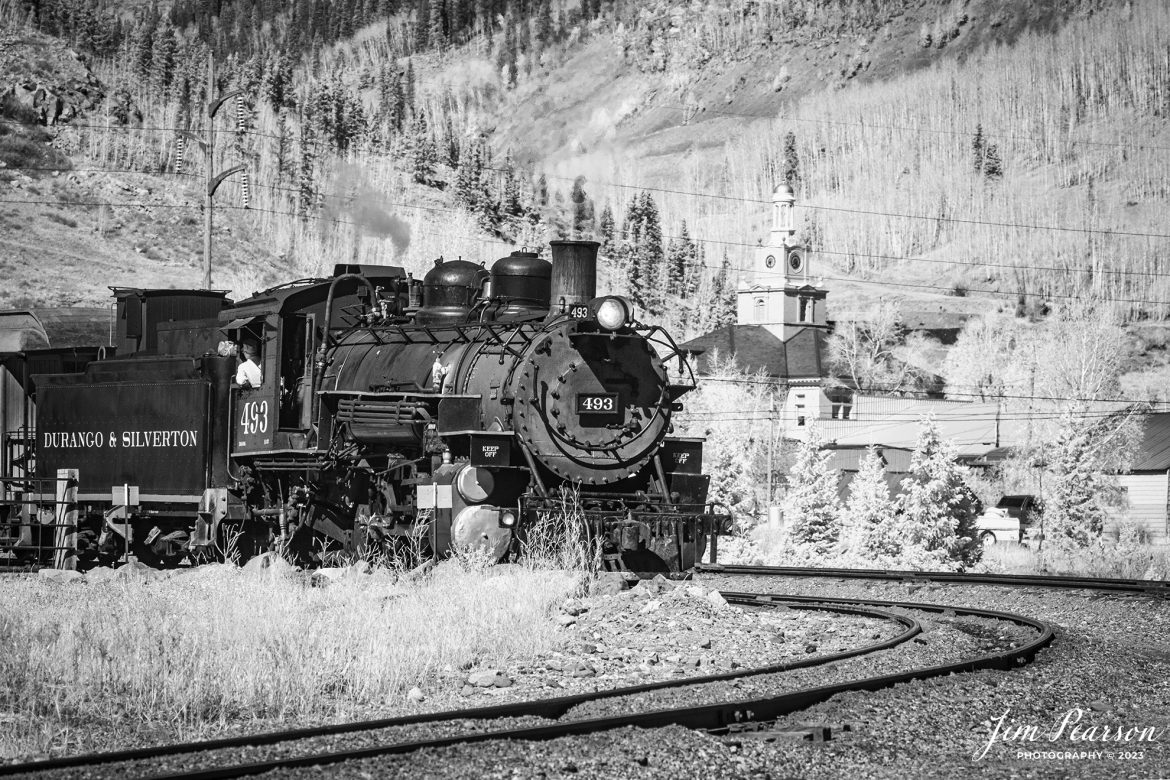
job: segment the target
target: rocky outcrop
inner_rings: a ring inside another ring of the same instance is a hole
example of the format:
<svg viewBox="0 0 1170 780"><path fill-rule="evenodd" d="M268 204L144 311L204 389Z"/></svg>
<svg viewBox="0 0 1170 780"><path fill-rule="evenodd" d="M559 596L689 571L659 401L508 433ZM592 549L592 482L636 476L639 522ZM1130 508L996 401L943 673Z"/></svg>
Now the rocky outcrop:
<svg viewBox="0 0 1170 780"><path fill-rule="evenodd" d="M72 79L60 84L55 84L28 80L9 85L0 94L0 99L6 98L34 115L41 124L52 125L67 122L77 116L98 106L105 96L98 81L92 77L87 81Z"/></svg>
<svg viewBox="0 0 1170 780"><path fill-rule="evenodd" d="M106 89L78 54L52 38L35 34L27 36L0 33L0 105L7 105L45 125L65 123L99 106L106 98Z"/></svg>

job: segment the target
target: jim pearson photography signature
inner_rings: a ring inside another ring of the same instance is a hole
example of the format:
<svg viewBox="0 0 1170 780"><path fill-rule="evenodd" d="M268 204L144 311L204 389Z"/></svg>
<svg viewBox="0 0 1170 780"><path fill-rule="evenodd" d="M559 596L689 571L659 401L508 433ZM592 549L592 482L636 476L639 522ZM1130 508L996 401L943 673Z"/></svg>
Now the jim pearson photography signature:
<svg viewBox="0 0 1170 780"><path fill-rule="evenodd" d="M1007 723L1010 713L1010 707L1000 716L984 722L991 727L991 734L981 751L976 754L976 759L983 759L997 742L1018 747L1040 742L1055 743L1064 740L1079 747L1100 747L1126 745L1134 747L1157 742L1165 735L1165 729L1152 726L1105 724L1082 724L1086 711L1080 708L1071 708L1058 720L1048 725ZM1086 758L1100 758L1104 751L1072 751L1078 754L1084 752Z"/></svg>

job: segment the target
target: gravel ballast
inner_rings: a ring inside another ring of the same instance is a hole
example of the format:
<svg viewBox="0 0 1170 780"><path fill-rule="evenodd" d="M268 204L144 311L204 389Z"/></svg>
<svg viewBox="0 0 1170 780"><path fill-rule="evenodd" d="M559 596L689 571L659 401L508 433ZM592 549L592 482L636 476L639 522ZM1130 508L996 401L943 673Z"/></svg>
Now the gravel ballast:
<svg viewBox="0 0 1170 780"><path fill-rule="evenodd" d="M424 777L652 777L693 775L761 777L895 777L963 774L986 777L1156 777L1166 774L1167 688L1166 602L1089 593L972 586L911 585L814 579L736 577L704 577L699 584L653 588L566 604L564 628L571 640L550 671L498 670L516 683L474 697L534 698L533 689L560 695L566 659L593 664L595 673L568 678L586 685L649 682L678 673L709 674L758 655L774 663L805 653L815 643L820 653L868 643L901 630L893 623L797 610L733 608L709 597L711 587L844 598L884 599L1000 609L1058 623L1062 632L1031 666L1011 672L981 672L904 685L874 693L840 695L776 724L775 729L716 738L679 728L651 730L626 729L541 743L489 742L335 765L324 771L339 777L419 776ZM934 665L1023 644L1036 633L990 620L905 610L924 623L926 634L893 650L810 669L591 703L574 709L567 718L597 717L621 712L752 698L866 676ZM1079 710L1082 739L1090 725L1131 728L1155 726L1162 741L1147 742L1130 751L1143 757L1121 759L1125 745L1068 741L1070 723L1056 741L1047 741L1069 712ZM540 723L536 718L504 723L434 725L361 737L334 737L295 749L337 750L371 742ZM1035 744L989 743L997 719L1007 711L1000 734L1015 735L1014 726L1037 725ZM832 737L828 742L803 742L809 725L830 725ZM244 750L237 758L262 758L270 748ZM181 758L160 762L173 770L187 767ZM111 776L91 771L70 776ZM1024 748L1036 756L1017 757ZM282 772L288 776L321 771Z"/></svg>
<svg viewBox="0 0 1170 780"><path fill-rule="evenodd" d="M1170 610L1163 600L1072 591L953 585L942 586L783 578L703 577L702 585L742 591L763 590L793 594L909 601L1002 610L1050 621L1059 626L1058 638L1031 665L1009 672L979 672L902 685L873 693L844 694L779 722L774 732L714 737L679 728L649 730L625 729L540 743L500 742L422 751L411 756L358 762L330 767L331 776L363 778L388 776L509 778L514 777L734 777L893 778L920 777L1155 778L1170 775L1170 691L1168 687ZM1007 713L1004 725L1037 726L1036 741L988 746L996 719ZM1125 744L1098 741L1105 725L1120 729L1156 727L1156 741ZM1060 721L1079 710L1083 727L1098 725L1097 742L1073 741ZM835 726L831 740L823 742L794 741L790 733L810 724Z"/></svg>

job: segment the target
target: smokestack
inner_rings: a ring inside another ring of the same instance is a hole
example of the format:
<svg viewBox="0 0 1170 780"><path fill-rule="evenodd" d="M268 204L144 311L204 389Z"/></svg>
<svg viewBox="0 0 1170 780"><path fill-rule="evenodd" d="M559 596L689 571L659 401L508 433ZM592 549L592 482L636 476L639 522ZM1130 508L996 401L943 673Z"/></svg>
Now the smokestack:
<svg viewBox="0 0 1170 780"><path fill-rule="evenodd" d="M552 259L551 300L551 309L553 313L563 312L569 305L587 302L596 297L597 256L600 244L595 241L556 240L550 242Z"/></svg>

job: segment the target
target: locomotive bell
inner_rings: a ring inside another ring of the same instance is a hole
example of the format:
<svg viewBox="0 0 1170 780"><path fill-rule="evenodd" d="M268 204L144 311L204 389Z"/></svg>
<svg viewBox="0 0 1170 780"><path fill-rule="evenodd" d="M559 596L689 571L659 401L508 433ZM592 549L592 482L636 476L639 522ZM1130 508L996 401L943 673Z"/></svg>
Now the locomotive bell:
<svg viewBox="0 0 1170 780"><path fill-rule="evenodd" d="M577 241L561 240L550 242L552 259L551 302L554 311L562 312L569 306L588 302L596 297L596 276L599 241Z"/></svg>

